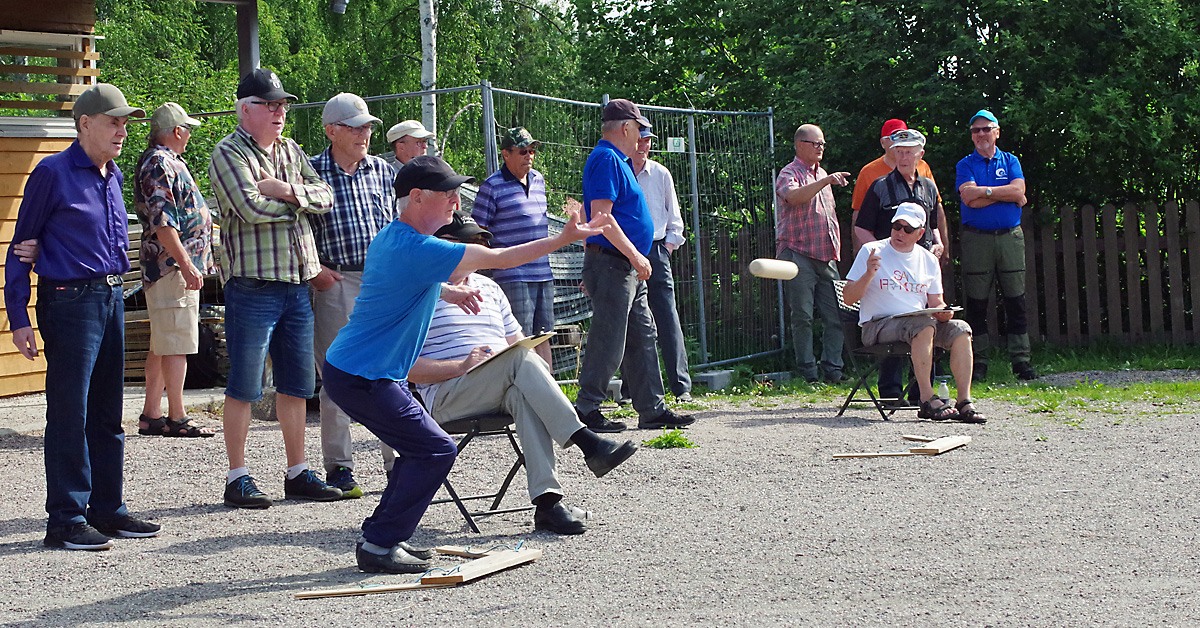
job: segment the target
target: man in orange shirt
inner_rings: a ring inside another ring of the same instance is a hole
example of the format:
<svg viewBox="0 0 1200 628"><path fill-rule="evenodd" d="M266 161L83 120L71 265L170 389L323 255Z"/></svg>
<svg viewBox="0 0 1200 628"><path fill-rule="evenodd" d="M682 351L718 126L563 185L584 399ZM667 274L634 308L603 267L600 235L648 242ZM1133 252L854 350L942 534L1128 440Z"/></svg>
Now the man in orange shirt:
<svg viewBox="0 0 1200 628"><path fill-rule="evenodd" d="M891 173L895 168L896 162L890 137L895 131L908 128L904 120L897 119L888 119L881 129L880 145L884 150L884 155L866 164L861 170L856 180L852 198L852 225L857 222L858 214L867 191L876 180ZM940 238L944 248L939 258L940 264L944 267L949 264L950 257L948 233L944 211L939 192L937 208L937 221ZM922 158L917 165L917 175L935 180L930 168ZM853 253L856 257L858 251L864 243L857 234L852 234Z"/></svg>

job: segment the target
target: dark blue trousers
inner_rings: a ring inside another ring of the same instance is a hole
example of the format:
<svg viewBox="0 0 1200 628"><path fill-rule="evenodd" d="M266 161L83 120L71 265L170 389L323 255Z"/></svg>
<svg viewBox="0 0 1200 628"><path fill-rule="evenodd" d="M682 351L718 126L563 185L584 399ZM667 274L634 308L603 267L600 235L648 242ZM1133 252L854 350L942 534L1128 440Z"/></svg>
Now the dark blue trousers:
<svg viewBox="0 0 1200 628"><path fill-rule="evenodd" d="M121 286L89 285L41 279L39 283L36 311L47 367L46 381L47 421L44 444L47 489L46 506L50 526L62 526L84 522L88 510L102 520L128 513L123 498L123 460L125 437L121 422L124 369L124 306Z"/></svg>
<svg viewBox="0 0 1200 628"><path fill-rule="evenodd" d="M438 489L452 468L457 452L456 443L412 397L406 382L386 379L370 380L346 373L326 362L321 370L323 385L331 400L351 418L365 426L381 441L395 450L397 459L377 509L362 523L363 535L368 542L384 547L392 547L410 538Z"/></svg>

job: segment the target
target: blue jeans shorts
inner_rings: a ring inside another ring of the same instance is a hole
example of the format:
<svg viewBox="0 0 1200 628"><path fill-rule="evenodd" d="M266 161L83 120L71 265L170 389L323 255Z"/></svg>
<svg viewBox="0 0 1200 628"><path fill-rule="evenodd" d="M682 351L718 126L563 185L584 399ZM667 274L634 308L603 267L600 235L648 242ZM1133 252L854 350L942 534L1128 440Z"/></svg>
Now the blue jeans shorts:
<svg viewBox="0 0 1200 628"><path fill-rule="evenodd" d="M315 387L315 365L313 349L313 314L307 285L240 277L233 277L224 285L226 309L225 317L226 339L230 367L225 394L240 401L255 402L262 398L263 376L267 354L271 357L275 388L278 393L299 398L312 398Z"/></svg>

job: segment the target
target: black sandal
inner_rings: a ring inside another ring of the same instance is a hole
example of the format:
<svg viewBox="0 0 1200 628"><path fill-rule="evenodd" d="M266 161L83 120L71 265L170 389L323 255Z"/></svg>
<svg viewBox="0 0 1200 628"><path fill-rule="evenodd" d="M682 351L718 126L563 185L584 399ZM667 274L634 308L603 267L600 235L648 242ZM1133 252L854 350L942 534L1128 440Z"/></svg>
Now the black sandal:
<svg viewBox="0 0 1200 628"><path fill-rule="evenodd" d="M918 414L918 418L929 419L937 421L957 420L959 417L959 412L946 401L934 395L930 400L922 402Z"/></svg>
<svg viewBox="0 0 1200 628"><path fill-rule="evenodd" d="M968 399L962 399L955 406L958 411L959 415L957 419L958 422L979 424L986 423L987 419L983 414L978 412L973 405L972 400Z"/></svg>
<svg viewBox="0 0 1200 628"><path fill-rule="evenodd" d="M191 424L191 418L185 417L181 420L177 421L166 419L162 435L166 437L204 438L215 436L215 432L203 430L205 429Z"/></svg>
<svg viewBox="0 0 1200 628"><path fill-rule="evenodd" d="M153 436L160 436L164 435L164 430L166 425L166 421L165 417L154 418L150 418L143 414L139 418L139 423L138 432L140 435Z"/></svg>

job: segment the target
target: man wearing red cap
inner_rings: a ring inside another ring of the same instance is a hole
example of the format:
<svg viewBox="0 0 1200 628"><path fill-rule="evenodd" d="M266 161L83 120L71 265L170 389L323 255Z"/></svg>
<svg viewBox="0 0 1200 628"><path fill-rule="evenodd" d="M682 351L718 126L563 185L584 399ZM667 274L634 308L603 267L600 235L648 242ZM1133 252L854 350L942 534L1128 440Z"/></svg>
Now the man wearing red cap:
<svg viewBox="0 0 1200 628"><path fill-rule="evenodd" d="M863 200L871 186L878 178L888 175L896 166L896 160L892 148L891 135L897 131L908 129L905 121L898 119L889 119L884 124L881 130L880 144L885 154L863 166L856 180L852 200L852 224L856 224ZM943 267L949 263L949 247L948 230L939 191L937 202L937 220L938 230L943 247L939 259ZM921 158L917 165L917 175L936 181L927 162ZM855 255L864 243L856 232L852 237L853 251Z"/></svg>

